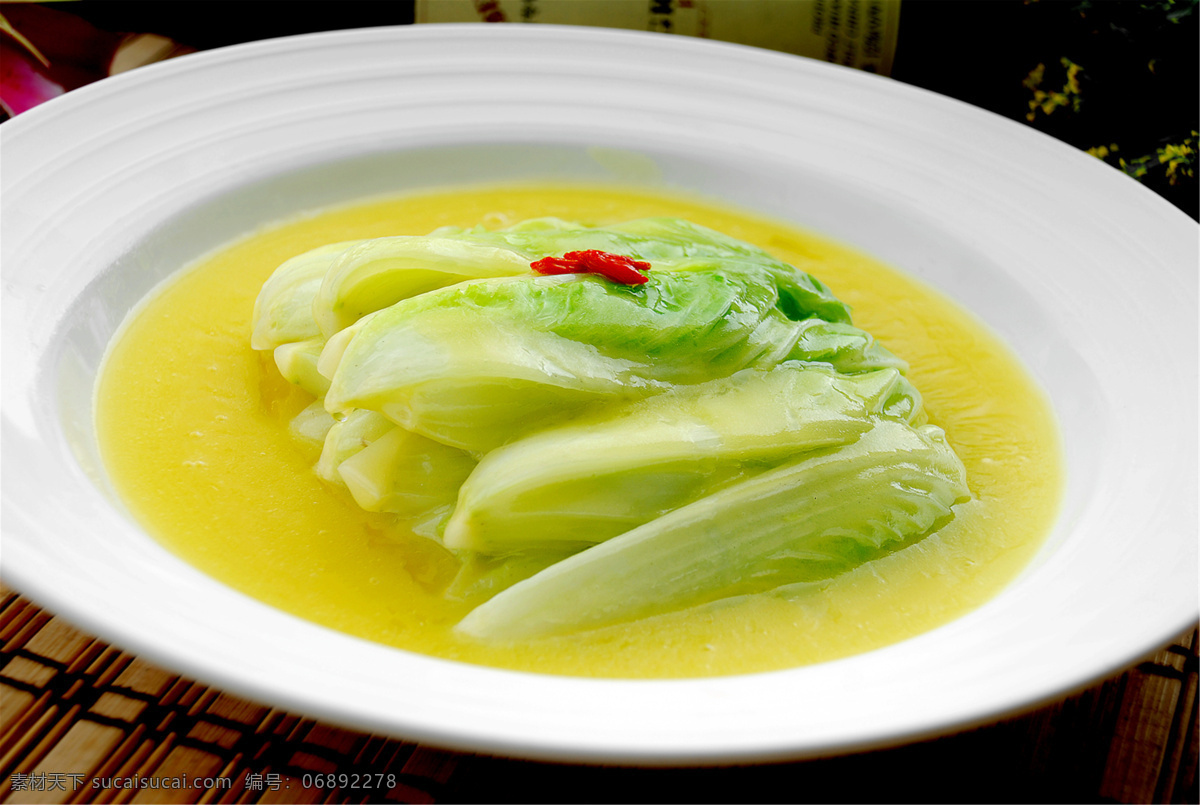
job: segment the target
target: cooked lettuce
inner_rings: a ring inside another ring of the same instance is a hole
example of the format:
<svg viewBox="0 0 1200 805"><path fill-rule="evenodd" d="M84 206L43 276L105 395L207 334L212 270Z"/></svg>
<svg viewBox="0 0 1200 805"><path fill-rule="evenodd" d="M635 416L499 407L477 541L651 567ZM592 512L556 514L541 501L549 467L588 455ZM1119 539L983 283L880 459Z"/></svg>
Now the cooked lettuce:
<svg viewBox="0 0 1200 805"><path fill-rule="evenodd" d="M462 486L457 506L446 527L445 543L449 548L496 554L572 543L582 547L609 539L739 480L761 472L800 453L854 442L891 408L912 410L919 405L914 388L893 368L852 376L842 375L824 367L790 361L768 370L750 369L720 380L676 389L636 403L609 407L597 414L542 431L490 452Z"/></svg>
<svg viewBox="0 0 1200 805"><path fill-rule="evenodd" d="M477 463L472 457L460 450L439 443L397 427L393 428L340 463L337 472L357 503L364 509L417 517L442 508L448 512L458 496L459 489Z"/></svg>
<svg viewBox="0 0 1200 805"><path fill-rule="evenodd" d="M341 464L395 428L395 424L378 412L362 409L346 412L340 419L336 419L325 435L321 454L316 466L316 472L324 480L332 484L345 486L338 470ZM324 400L317 400L318 404L324 409Z"/></svg>
<svg viewBox="0 0 1200 805"><path fill-rule="evenodd" d="M421 293L476 278L521 275L529 272L529 257L509 248L473 242L459 237L423 237L397 236L366 241L344 251L331 266L312 302L315 321L326 338L352 324L365 315Z"/></svg>
<svg viewBox="0 0 1200 805"><path fill-rule="evenodd" d="M795 321L784 314L772 273L758 266L738 266L735 270L717 267L675 272L652 272L646 284L626 287L587 274L469 281L406 299L366 317L334 336L324 350L319 367L332 380L325 402L332 412L362 407L377 410L408 429L467 450L486 451L594 405L636 399L754 367L770 367L786 360L822 361L848 373L904 364L852 325L809 318Z"/></svg>
<svg viewBox="0 0 1200 805"><path fill-rule="evenodd" d="M962 465L936 426L916 428L884 419L855 443L802 455L800 459L725 488L552 565L509 588L472 610L456 628L479 638L508 640L547 636L671 611L727 597L768 590L783 585L830 577L883 554L895 546L925 535L952 515L952 506L969 498Z"/></svg>
<svg viewBox="0 0 1200 805"><path fill-rule="evenodd" d="M792 318L820 317L829 321L849 322L849 310L817 279L775 259L762 250L703 227L677 219L651 217L600 229L552 218L530 220L498 232L445 227L423 237L396 236L343 245L312 300L314 317L325 339L366 315L406 298L471 279L526 275L531 261L576 250L595 249L653 262L657 271L695 270L706 267L752 266L767 271L780 294L781 307Z"/></svg>
<svg viewBox="0 0 1200 805"><path fill-rule="evenodd" d="M329 432L336 423L334 419L325 409L321 400L316 400L305 408L289 422L289 432L298 441L311 449L318 449L322 448Z"/></svg>
<svg viewBox="0 0 1200 805"><path fill-rule="evenodd" d="M274 348L273 355L276 365L284 379L316 397L323 397L330 387L330 380L319 372L318 363L325 345L324 341L318 337L282 344Z"/></svg>
<svg viewBox="0 0 1200 805"><path fill-rule="evenodd" d="M345 489L361 508L387 514L459 555L463 567L445 595L478 604L458 630L478 639L521 640L573 631L823 579L919 540L953 516L953 505L969 496L961 464L938 428L926 425L920 395L906 378L907 364L852 323L849 309L818 279L754 246L680 219L650 218L599 227L543 217L497 231L444 227L424 237L401 236L332 244L289 259L266 283L255 305L251 345L272 352L281 375L315 399L290 425L298 441L322 449L314 470L323 480ZM540 259L593 249L651 263L645 284L626 285L587 273L541 276L529 267Z"/></svg>
<svg viewBox="0 0 1200 805"><path fill-rule="evenodd" d="M322 246L292 258L277 268L263 286L256 300L253 312L251 346L257 350L273 349L284 344L316 338L322 335L313 311L313 303L327 273L337 258L361 241L347 241Z"/></svg>

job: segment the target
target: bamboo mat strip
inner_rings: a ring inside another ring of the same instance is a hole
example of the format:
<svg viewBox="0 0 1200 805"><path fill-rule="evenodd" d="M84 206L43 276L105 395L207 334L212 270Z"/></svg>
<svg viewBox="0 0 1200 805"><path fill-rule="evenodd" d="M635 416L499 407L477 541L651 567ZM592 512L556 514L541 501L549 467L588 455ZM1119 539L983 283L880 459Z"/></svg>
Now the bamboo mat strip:
<svg viewBox="0 0 1200 805"><path fill-rule="evenodd" d="M831 800L1197 802L1197 633L1193 630L1128 672L1033 713L968 732L895 749L813 761L762 766L698 769L629 769L537 763L454 753L382 736L355 732L242 699L174 674L96 640L7 589L0 587L0 803L270 803L496 801L604 801L668 799L677 801L770 800L781 797ZM937 770L933 780L914 774L914 769Z"/></svg>

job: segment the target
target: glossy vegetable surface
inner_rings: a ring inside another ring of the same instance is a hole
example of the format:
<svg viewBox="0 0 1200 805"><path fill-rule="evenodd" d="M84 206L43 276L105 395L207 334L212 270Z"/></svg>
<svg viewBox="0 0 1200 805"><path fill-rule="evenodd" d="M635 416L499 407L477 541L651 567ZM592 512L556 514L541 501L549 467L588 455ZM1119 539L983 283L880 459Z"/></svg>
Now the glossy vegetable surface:
<svg viewBox="0 0 1200 805"><path fill-rule="evenodd" d="M445 227L427 235L335 243L288 260L264 286L255 307L254 347L271 350L282 377L318 399L328 418L308 407L292 426L300 439L325 438L316 470L326 481L346 487L361 508L390 513L458 555L463 569L445 594L483 603L460 624L462 632L484 639L525 639L589 628L833 576L929 534L970 497L962 465L937 427L925 425L920 395L905 377L908 365L850 322L849 310L819 280L755 247L676 218L641 219L607 227L588 227L547 217L497 231Z"/></svg>

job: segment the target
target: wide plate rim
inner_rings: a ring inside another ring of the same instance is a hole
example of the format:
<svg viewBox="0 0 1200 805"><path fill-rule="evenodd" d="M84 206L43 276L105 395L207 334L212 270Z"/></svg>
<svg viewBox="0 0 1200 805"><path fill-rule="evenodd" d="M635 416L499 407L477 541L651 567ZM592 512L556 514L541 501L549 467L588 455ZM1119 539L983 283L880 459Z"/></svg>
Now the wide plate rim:
<svg viewBox="0 0 1200 805"><path fill-rule="evenodd" d="M364 29L287 37L189 56L86 87L11 120L1 130L9 141L54 125L56 116L73 114L80 107L171 83L174 77L221 67L240 60L286 59L317 45L337 51L369 42L412 41L470 43L481 48L502 40L508 47L564 41L599 51L616 46L642 55L671 53L692 58L729 58L771 74L817 75L854 88L870 87L900 103L932 104L972 121L986 120L1025 142L1075 161L1068 170L1098 176L1107 166L1085 167L1080 155L1067 147L1014 123L950 99L825 63L728 44L663 38L653 34L531 26L500 31L482 24ZM361 702L313 701L301 683L280 692L261 678L231 670L228 657L207 663L193 653L182 666L198 675L261 700L285 700L293 707L319 713L330 719L376 729L398 731L438 744L551 758L637 762L698 762L809 756L891 743L983 721L1018 707L1025 707L1068 691L1060 684L1053 691L1042 689L1037 697L1015 692L956 717L909 718L900 725L838 736L770 735L733 746L710 735L708 744L682 747L659 735L660 744L616 741L612 735L570 746L537 735L536 725L526 725L531 732L518 736L499 727L472 732L461 724L440 730L435 722L416 723L374 713ZM178 666L181 654L146 640L143 633L110 622L34 570L23 547L15 546L3 574L35 598L126 645L138 646L148 655ZM1145 188L1129 181L1129 207L1160 220L1173 237L1196 236L1191 220ZM683 682L571 681L593 689L695 688L722 697L740 678ZM1077 687L1137 659L1137 651L1074 675L1070 687ZM1195 617L1196 607L1160 622L1153 639L1160 642L1183 630ZM422 673L434 673L441 661L416 658ZM1148 642L1137 650L1150 651L1156 643ZM6 488L5 510L11 502ZM344 635L333 640L343 646Z"/></svg>

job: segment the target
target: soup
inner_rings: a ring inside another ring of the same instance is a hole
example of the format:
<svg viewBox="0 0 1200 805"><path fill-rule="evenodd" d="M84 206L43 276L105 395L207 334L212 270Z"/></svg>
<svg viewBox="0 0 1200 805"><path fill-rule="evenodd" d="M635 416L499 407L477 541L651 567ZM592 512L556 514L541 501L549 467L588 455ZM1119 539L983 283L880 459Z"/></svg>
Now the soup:
<svg viewBox="0 0 1200 805"><path fill-rule="evenodd" d="M788 668L868 651L936 627L983 603L1017 575L1050 531L1063 476L1057 432L1047 399L1000 340L941 294L853 249L792 227L696 199L606 187L481 187L375 200L305 216L255 233L186 269L137 309L116 339L97 385L97 426L104 458L114 484L138 522L179 556L233 588L310 621L395 647L454 660L543 673L630 678L711 676ZM852 308L855 323L909 364L908 377L921 393L929 422L941 428L964 465L972 499L955 507L955 519L918 542L793 595L747 595L578 633L512 641L481 641L454 629L473 605L443 594L459 572L460 560L437 542L398 526L394 517L362 510L345 490L322 481L313 470L316 450L289 432L289 425L314 399L282 378L269 352L257 352L249 345L254 303L265 281L284 260L327 243L395 235L423 235L442 226L498 228L543 215L598 225L657 215L681 218L757 245L785 262L801 263Z"/></svg>

